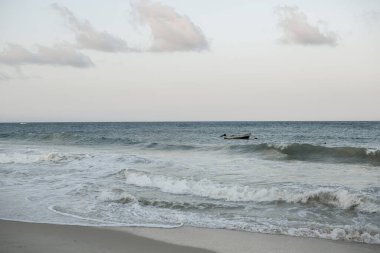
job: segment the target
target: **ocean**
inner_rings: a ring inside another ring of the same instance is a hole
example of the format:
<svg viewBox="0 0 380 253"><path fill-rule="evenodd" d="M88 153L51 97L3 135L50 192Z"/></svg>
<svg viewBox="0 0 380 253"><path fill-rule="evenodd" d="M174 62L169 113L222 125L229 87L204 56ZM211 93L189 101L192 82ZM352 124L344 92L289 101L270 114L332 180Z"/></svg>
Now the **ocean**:
<svg viewBox="0 0 380 253"><path fill-rule="evenodd" d="M380 244L380 122L162 122L151 123L0 123L0 219L35 222L97 226L141 226L171 228L184 225L198 227L231 229L244 231L341 240ZM225 134L252 133L251 140L225 140L219 136Z"/></svg>

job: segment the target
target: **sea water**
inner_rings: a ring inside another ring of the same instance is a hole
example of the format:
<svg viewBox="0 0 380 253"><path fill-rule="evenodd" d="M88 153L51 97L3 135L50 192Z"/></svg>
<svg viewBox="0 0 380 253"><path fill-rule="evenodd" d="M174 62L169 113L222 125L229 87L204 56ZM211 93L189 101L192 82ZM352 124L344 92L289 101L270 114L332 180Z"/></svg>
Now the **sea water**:
<svg viewBox="0 0 380 253"><path fill-rule="evenodd" d="M380 244L380 122L172 122L168 123L54 123L0 124L0 218L21 221L100 226L140 226L173 227L184 225L212 228L222 228L246 231L343 240ZM253 133L250 140L225 140L219 136L225 134Z"/></svg>

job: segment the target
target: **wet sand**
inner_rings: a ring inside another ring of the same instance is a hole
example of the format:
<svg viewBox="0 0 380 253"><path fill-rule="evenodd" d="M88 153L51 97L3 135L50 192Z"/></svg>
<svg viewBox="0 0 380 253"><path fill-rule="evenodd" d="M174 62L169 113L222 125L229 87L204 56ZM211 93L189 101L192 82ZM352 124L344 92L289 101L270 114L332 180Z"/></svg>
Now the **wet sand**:
<svg viewBox="0 0 380 253"><path fill-rule="evenodd" d="M102 227L94 227L48 224L30 223L0 220L0 253L16 253L20 252L39 253L55 252L59 253L70 252L111 252L165 252L169 253L182 252L206 253L210 252L233 253L239 252L272 253L302 253L306 252L311 253L369 253L380 252L380 245L373 245L340 241L335 241L311 238L305 238L276 235L253 233L220 229L207 229L188 227L184 227L172 229L148 228Z"/></svg>
<svg viewBox="0 0 380 253"><path fill-rule="evenodd" d="M380 245L367 244L342 241L336 241L323 239L298 237L289 236L246 232L221 229L211 229L187 227L180 227L182 228L170 229L142 228L117 228L117 229L150 238L183 245L193 246L207 249L222 253L289 253L369 253L380 252Z"/></svg>
<svg viewBox="0 0 380 253"><path fill-rule="evenodd" d="M127 253L159 252L166 253L175 253L179 252L190 253L211 253L212 251L190 247L176 245L146 238L122 231L105 228L78 226L45 224L5 221L0 221L0 253L76 253L80 252L97 253Z"/></svg>

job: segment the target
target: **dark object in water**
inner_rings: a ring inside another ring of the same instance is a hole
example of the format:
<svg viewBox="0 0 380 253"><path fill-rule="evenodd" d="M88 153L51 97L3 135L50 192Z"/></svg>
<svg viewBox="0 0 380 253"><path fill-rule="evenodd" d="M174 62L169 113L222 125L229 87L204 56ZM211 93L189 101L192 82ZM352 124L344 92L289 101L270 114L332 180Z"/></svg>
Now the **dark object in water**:
<svg viewBox="0 0 380 253"><path fill-rule="evenodd" d="M224 134L219 137L224 137L224 139L249 139L251 135L250 133L246 134L232 135L228 135Z"/></svg>

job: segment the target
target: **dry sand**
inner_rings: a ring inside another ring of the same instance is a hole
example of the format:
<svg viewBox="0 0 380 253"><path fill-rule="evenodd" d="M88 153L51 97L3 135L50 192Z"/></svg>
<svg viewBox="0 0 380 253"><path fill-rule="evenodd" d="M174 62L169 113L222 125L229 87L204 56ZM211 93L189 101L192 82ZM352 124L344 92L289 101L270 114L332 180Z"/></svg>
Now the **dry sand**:
<svg viewBox="0 0 380 253"><path fill-rule="evenodd" d="M172 253L177 252L213 252L230 253L244 252L265 253L295 253L299 252L316 253L359 253L380 252L380 246L347 242L285 236L254 233L216 229L205 229L186 227L171 229L139 228L108 228L44 224L4 221L0 221L0 253L7 253L23 252L38 253L89 252L93 253L102 252L137 252L141 253L158 252Z"/></svg>

